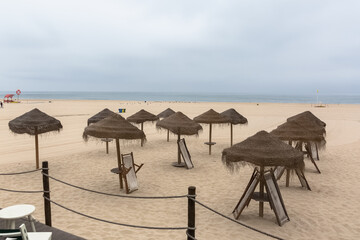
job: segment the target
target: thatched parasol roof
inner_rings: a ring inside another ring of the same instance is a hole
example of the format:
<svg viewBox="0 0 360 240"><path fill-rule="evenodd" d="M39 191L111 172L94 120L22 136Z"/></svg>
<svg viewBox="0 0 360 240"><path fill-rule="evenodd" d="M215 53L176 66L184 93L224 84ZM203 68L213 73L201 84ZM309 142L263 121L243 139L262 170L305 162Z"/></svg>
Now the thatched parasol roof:
<svg viewBox="0 0 360 240"><path fill-rule="evenodd" d="M290 121L280 125L274 130L270 132L272 134L278 138L285 141L293 141L312 142L317 142L319 147L324 146L326 142L324 138L324 134L325 132L324 128L317 125L313 125L310 127L305 127L302 125L294 121Z"/></svg>
<svg viewBox="0 0 360 240"><path fill-rule="evenodd" d="M132 115L127 118L127 121L135 123L142 123L148 121L155 121L159 119L159 117L142 109L138 112Z"/></svg>
<svg viewBox="0 0 360 240"><path fill-rule="evenodd" d="M117 115L116 113L112 111L107 108L104 109L90 118L88 120L88 125L92 124L90 123L95 123L107 117L112 114L116 114Z"/></svg>
<svg viewBox="0 0 360 240"><path fill-rule="evenodd" d="M227 117L221 115L217 112L212 109L211 109L206 112L194 118L194 122L195 121L199 123L208 123L206 124L215 123L229 123L230 121L231 120Z"/></svg>
<svg viewBox="0 0 360 240"><path fill-rule="evenodd" d="M88 136L99 138L104 138L125 139L131 140L134 139L141 139L145 140L146 138L144 132L137 128L127 121L122 117L116 114L112 114L106 118L85 128L83 133L83 137L85 141L88 139Z"/></svg>
<svg viewBox="0 0 360 240"><path fill-rule="evenodd" d="M167 109L157 115L159 118L164 118L168 117L176 112L172 110L173 109L167 108Z"/></svg>
<svg viewBox="0 0 360 240"><path fill-rule="evenodd" d="M10 130L15 133L22 134L26 133L30 135L40 134L52 131L59 131L62 129L62 125L60 121L50 116L36 108L12 120L8 123ZM35 128L37 128L37 132L35 132Z"/></svg>
<svg viewBox="0 0 360 240"><path fill-rule="evenodd" d="M193 135L198 134L198 132L202 129L201 125L192 120L185 115L181 112L177 112L166 118L157 122L157 125L156 123L157 128L162 128L170 130L173 133L179 135Z"/></svg>
<svg viewBox="0 0 360 240"><path fill-rule="evenodd" d="M302 124L305 126L311 126L315 124L316 125L325 128L326 124L326 123L322 121L309 111L305 111L305 112L295 115L287 119L288 122L294 121L298 123Z"/></svg>
<svg viewBox="0 0 360 240"><path fill-rule="evenodd" d="M241 142L236 144L229 148L223 150L222 155L222 160L231 170L238 166L249 163L259 166L265 167L276 166L285 166L291 168L303 168L303 153L293 148L287 144L275 137L265 131L261 131Z"/></svg>
<svg viewBox="0 0 360 240"><path fill-rule="evenodd" d="M226 117L230 119L230 123L233 124L247 124L248 122L248 120L234 109L232 108L231 108L219 114Z"/></svg>

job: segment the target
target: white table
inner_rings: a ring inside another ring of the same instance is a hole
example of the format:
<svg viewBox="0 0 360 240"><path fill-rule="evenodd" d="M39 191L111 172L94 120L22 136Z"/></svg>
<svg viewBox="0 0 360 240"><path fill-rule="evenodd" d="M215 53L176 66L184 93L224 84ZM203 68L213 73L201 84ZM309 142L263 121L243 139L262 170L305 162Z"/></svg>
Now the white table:
<svg viewBox="0 0 360 240"><path fill-rule="evenodd" d="M30 222L33 231L36 232L34 221L33 217L31 215L35 210L35 206L27 204L21 204L19 205L15 205L4 208L0 210L0 219L4 219L5 221L5 227L11 229L15 229L15 220L27 216Z"/></svg>

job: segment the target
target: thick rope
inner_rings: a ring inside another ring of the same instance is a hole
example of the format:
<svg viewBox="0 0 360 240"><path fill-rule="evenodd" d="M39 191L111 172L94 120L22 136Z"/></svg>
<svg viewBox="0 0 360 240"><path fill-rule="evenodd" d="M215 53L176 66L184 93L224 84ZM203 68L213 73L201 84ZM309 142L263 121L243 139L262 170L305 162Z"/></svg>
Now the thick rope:
<svg viewBox="0 0 360 240"><path fill-rule="evenodd" d="M43 168L38 169L34 170L33 170L21 172L13 173L0 173L0 176L4 176L13 175L25 174L39 171L43 170Z"/></svg>
<svg viewBox="0 0 360 240"><path fill-rule="evenodd" d="M0 188L0 190L5 191L11 192L22 193L48 193L51 191L40 191L42 190L38 191L34 191L28 190L30 191L24 190L15 190Z"/></svg>
<svg viewBox="0 0 360 240"><path fill-rule="evenodd" d="M247 228L262 234L272 238L280 240L285 240L281 238L270 234L262 231L255 228L242 223L227 216L213 209L198 201L190 197L188 198L190 199L196 203L209 210L231 221L241 225Z"/></svg>
<svg viewBox="0 0 360 240"><path fill-rule="evenodd" d="M161 230L187 230L191 228L185 227L157 227L145 226L133 225L121 223L119 223L111 221L98 218L84 214L68 208L55 202L44 196L43 195L44 199L45 199L58 206L72 212L85 217L95 220L111 224L123 226L127 227L138 228L146 229Z"/></svg>
<svg viewBox="0 0 360 240"><path fill-rule="evenodd" d="M190 238L194 240L198 240L196 238L190 235L189 234L187 229L186 234L189 238Z"/></svg>
<svg viewBox="0 0 360 240"><path fill-rule="evenodd" d="M49 178L64 184L78 189L94 193L110 196L126 198L146 199L167 199L180 198L184 198L188 197L188 195L170 196L132 196L116 194L106 193L98 191L85 188L74 185L63 181L55 178L47 174L43 173L43 175L49 177Z"/></svg>

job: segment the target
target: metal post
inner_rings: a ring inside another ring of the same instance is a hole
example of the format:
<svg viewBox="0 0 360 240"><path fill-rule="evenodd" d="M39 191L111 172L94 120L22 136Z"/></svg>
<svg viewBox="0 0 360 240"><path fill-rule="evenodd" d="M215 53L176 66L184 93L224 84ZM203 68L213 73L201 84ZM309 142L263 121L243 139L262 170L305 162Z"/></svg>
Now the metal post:
<svg viewBox="0 0 360 240"><path fill-rule="evenodd" d="M195 238L195 202L191 199L194 199L195 201L196 195L196 187L192 186L188 187L188 196L189 194L188 201L188 228L189 228L187 232L189 236L188 235L187 240L191 240Z"/></svg>
<svg viewBox="0 0 360 240"><path fill-rule="evenodd" d="M48 162L47 161L43 161L45 162L42 162L43 183L43 185L44 197L50 199L50 187L48 174L49 174L48 166ZM44 203L45 219L45 224L51 227L52 226L51 215L51 205L50 201L44 198Z"/></svg>

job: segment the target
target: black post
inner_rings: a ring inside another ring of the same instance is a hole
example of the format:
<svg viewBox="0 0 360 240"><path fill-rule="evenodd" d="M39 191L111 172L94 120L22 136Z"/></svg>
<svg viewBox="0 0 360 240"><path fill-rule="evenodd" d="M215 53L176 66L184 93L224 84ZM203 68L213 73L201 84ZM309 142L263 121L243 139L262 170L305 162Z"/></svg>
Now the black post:
<svg viewBox="0 0 360 240"><path fill-rule="evenodd" d="M188 232L187 240L191 240L195 238L195 202L191 199L194 199L195 201L196 195L196 187L192 186L191 185L188 189L188 196L189 194L188 203L188 228L192 228L190 229L188 229L187 234Z"/></svg>
<svg viewBox="0 0 360 240"><path fill-rule="evenodd" d="M45 224L51 227L52 226L51 217L51 204L49 200L45 199L45 197L49 199L50 199L50 189L48 173L49 173L48 168L48 163L47 161L43 161L42 164L43 182L44 200L45 221ZM45 174L47 175L44 175Z"/></svg>

